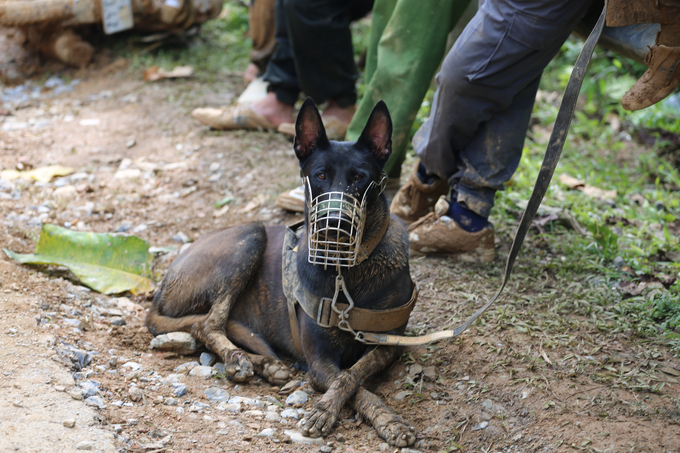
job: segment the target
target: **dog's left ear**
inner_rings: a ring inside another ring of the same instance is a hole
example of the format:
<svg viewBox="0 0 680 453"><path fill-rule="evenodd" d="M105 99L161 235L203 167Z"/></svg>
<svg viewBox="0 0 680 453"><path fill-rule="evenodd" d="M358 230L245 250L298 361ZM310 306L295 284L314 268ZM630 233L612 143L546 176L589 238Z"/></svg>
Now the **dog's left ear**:
<svg viewBox="0 0 680 453"><path fill-rule="evenodd" d="M298 114L295 125L296 134L294 140L294 150L301 163L307 159L316 149L328 146L329 142L326 133L320 114L314 102L311 97L307 97L304 102Z"/></svg>
<svg viewBox="0 0 680 453"><path fill-rule="evenodd" d="M392 141L391 142L392 130L392 121L386 104L381 100L376 104L358 141L367 146L381 167L386 163L391 153Z"/></svg>

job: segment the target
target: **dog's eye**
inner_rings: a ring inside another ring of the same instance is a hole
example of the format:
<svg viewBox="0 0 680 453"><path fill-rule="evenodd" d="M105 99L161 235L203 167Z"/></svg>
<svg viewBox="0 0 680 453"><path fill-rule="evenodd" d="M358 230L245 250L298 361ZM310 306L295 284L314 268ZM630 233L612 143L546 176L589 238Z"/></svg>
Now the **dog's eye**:
<svg viewBox="0 0 680 453"><path fill-rule="evenodd" d="M318 175L317 173L317 178L320 180L326 180L326 174L324 173L319 173Z"/></svg>
<svg viewBox="0 0 680 453"><path fill-rule="evenodd" d="M359 181L363 179L363 175L357 174L354 176L354 180L357 181Z"/></svg>

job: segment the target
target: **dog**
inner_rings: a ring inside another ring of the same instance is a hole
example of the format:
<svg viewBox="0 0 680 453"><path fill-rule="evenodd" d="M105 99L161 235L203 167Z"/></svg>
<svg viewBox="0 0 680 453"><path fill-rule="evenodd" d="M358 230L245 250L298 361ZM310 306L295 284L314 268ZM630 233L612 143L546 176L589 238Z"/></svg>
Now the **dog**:
<svg viewBox="0 0 680 453"><path fill-rule="evenodd" d="M364 380L386 368L400 353L397 346L369 345L361 342L359 328L403 335L418 290L410 277L408 231L396 217L390 218L387 200L383 193L385 177L382 169L391 153L392 122L386 105L381 100L375 107L359 139L355 142L328 141L320 114L309 97L303 104L296 120L294 146L307 192L304 224L297 231L281 226L246 225L213 232L202 237L173 262L156 293L145 323L152 335L176 331L187 331L223 359L228 373L237 382L248 381L256 372L275 385L285 384L293 375L279 358L279 353L309 365L308 377L314 388L325 393L301 423L302 434L316 438L330 434L343 406L347 403L375 428L381 437L391 445L401 447L415 443L415 428L407 421L392 413L378 397L361 386Z"/></svg>

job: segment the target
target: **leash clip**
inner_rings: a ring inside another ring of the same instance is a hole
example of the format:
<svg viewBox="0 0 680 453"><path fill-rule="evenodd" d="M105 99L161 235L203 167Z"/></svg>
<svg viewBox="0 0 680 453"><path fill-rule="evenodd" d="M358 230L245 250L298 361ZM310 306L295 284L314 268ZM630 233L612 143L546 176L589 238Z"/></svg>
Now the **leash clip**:
<svg viewBox="0 0 680 453"><path fill-rule="evenodd" d="M342 274L338 274L336 278L335 287L335 291L331 305L331 309L336 313L337 313L340 319L337 325L339 329L350 333L356 336L357 332L353 330L348 320L349 313L354 307L354 302L348 291ZM336 305L340 291L344 293L350 305L344 310L339 310Z"/></svg>

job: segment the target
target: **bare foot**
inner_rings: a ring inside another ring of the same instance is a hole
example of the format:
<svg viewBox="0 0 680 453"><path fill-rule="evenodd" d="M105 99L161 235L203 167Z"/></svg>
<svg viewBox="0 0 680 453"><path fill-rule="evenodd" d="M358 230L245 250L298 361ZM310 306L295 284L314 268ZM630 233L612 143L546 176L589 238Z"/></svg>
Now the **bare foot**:
<svg viewBox="0 0 680 453"><path fill-rule="evenodd" d="M257 76L259 71L259 69L254 63L250 63L247 68L243 76L244 80L249 83L253 81Z"/></svg>
<svg viewBox="0 0 680 453"><path fill-rule="evenodd" d="M334 117L346 124L350 123L356 111L357 107L358 106L354 105L348 107L342 108L334 101L330 100L327 107L324 111L322 115L324 117Z"/></svg>
<svg viewBox="0 0 680 453"><path fill-rule="evenodd" d="M266 97L251 104L252 110L259 115L265 117L274 127L278 127L282 123L291 123L294 121L293 106L280 102L274 92L269 92Z"/></svg>

